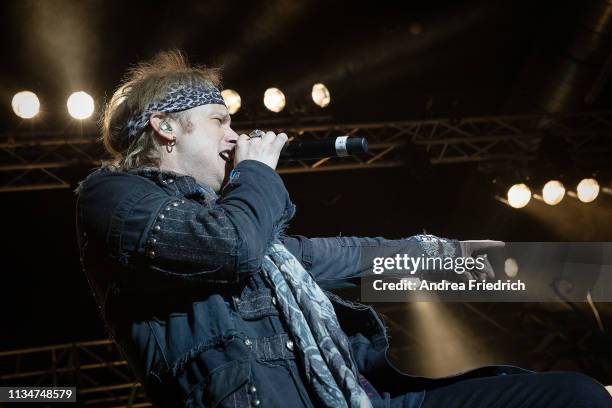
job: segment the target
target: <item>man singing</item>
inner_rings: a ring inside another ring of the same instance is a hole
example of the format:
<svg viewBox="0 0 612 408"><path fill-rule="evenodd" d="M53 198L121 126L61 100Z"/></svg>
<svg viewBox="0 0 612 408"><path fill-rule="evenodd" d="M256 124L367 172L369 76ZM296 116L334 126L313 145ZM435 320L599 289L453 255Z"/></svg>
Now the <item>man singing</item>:
<svg viewBox="0 0 612 408"><path fill-rule="evenodd" d="M102 132L105 147L114 157L114 162L95 171L77 188L77 229L82 263L106 324L155 406L166 407L447 407L462 406L547 407L610 406L610 400L603 387L586 376L570 373L535 373L509 366L483 367L458 376L435 379L409 376L395 369L387 359L388 340L381 320L371 307L349 302L321 289L335 289L372 272L373 258L397 255L459 257L500 244L493 241L456 241L423 234L400 240L349 237L311 238L284 235L283 230L296 212L282 181L274 169L288 136L271 132L239 136L231 129L229 113L220 94L218 71L188 64L179 51L160 53L151 61L131 69L105 109Z"/></svg>

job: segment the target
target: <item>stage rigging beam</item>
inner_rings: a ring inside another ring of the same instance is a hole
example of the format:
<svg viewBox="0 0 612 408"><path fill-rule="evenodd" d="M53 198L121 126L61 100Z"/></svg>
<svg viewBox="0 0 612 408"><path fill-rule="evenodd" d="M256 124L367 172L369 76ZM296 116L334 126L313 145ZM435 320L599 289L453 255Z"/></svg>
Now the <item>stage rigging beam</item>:
<svg viewBox="0 0 612 408"><path fill-rule="evenodd" d="M0 386L77 386L77 399L81 405L102 408L116 406L131 401L134 406L148 406L142 386L135 378L114 342L109 339L72 343L0 352ZM580 315L557 306L554 311L538 308L536 304L500 304L480 303L476 305L455 304L451 307L457 312L454 316L465 323L473 323L475 316L479 318L488 336L479 335L477 340L493 351L500 347L499 341L503 338L514 344L528 345L530 367L540 370L553 368L557 361L570 361L599 373L612 373L610 362L600 358L607 343L601 340L605 334L597 331L592 322ZM414 335L414 327L405 325L405 318L409 304L387 304L376 308L385 316L384 320L395 339L392 345L392 351L398 352L396 358L403 361L402 355L407 349L419 353L427 339Z"/></svg>
<svg viewBox="0 0 612 408"><path fill-rule="evenodd" d="M407 164L404 146L425 150L432 164L444 164L486 162L525 163L536 159L541 140L546 137L556 138L576 157L588 158L597 154L603 155L612 152L612 111L572 114L502 116L379 122L373 123L294 125L281 126L276 120L268 127L274 130L286 132L290 137L313 140L342 135L355 135L368 137L370 153L357 157L337 158L279 163L278 172L284 174L376 168L395 167ZM72 171L77 166L99 167L105 155L98 136L92 133L66 134L30 131L23 133L9 133L0 136L0 192L9 192L71 187ZM262 122L253 123L239 122L234 124L239 134L255 127L266 128L266 124Z"/></svg>

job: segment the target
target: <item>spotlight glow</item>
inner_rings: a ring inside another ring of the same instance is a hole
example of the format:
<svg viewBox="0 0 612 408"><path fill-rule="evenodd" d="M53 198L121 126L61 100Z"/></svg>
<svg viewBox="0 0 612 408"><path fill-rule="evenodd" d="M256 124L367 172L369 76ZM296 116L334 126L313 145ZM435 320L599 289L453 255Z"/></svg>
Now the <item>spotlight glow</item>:
<svg viewBox="0 0 612 408"><path fill-rule="evenodd" d="M268 88L264 94L264 104L270 111L278 113L284 109L286 101L285 96L281 90L277 88Z"/></svg>
<svg viewBox="0 0 612 408"><path fill-rule="evenodd" d="M312 95L313 102L322 108L328 106L331 100L331 96L329 90L323 83L317 83L313 85L311 96Z"/></svg>
<svg viewBox="0 0 612 408"><path fill-rule="evenodd" d="M598 183L595 179L591 178L586 178L581 180L577 187L577 195L579 200L585 203L593 202L597 197L600 191L600 187Z"/></svg>
<svg viewBox="0 0 612 408"><path fill-rule="evenodd" d="M94 111L94 101L92 97L88 94L82 91L72 93L67 101L67 106L69 114L76 119L81 120L86 119L92 115Z"/></svg>
<svg viewBox="0 0 612 408"><path fill-rule="evenodd" d="M523 183L514 185L507 191L507 197L509 205L514 208L522 208L526 206L529 202L531 198L531 191L528 186Z"/></svg>
<svg viewBox="0 0 612 408"><path fill-rule="evenodd" d="M239 94L235 90L229 89L224 89L221 93L230 114L234 114L240 109L241 105L241 98Z"/></svg>
<svg viewBox="0 0 612 408"><path fill-rule="evenodd" d="M504 264L504 271L508 277L516 277L519 269L517 261L513 258L509 257L511 258L506 258Z"/></svg>
<svg viewBox="0 0 612 408"><path fill-rule="evenodd" d="M28 119L32 118L38 114L40 109L40 103L38 98L36 94L30 91L21 91L14 95L12 99L12 107L15 114L19 117L24 119Z"/></svg>
<svg viewBox="0 0 612 408"><path fill-rule="evenodd" d="M542 195L544 202L552 206L557 204L561 202L565 195L565 189L563 185L560 181L552 180L547 182L544 186L542 190Z"/></svg>

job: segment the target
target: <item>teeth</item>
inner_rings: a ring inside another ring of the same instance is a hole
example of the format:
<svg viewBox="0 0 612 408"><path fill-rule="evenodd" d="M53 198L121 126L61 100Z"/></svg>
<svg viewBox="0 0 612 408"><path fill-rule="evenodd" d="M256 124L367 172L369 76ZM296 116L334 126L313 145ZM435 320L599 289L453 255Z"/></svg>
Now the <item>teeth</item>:
<svg viewBox="0 0 612 408"><path fill-rule="evenodd" d="M219 153L220 157L224 160L229 163L232 163L233 161L233 153L234 153L233 149L228 149L230 150L225 150Z"/></svg>
<svg viewBox="0 0 612 408"><path fill-rule="evenodd" d="M223 151L219 153L219 156L225 161L229 163L231 161L229 152L227 151Z"/></svg>

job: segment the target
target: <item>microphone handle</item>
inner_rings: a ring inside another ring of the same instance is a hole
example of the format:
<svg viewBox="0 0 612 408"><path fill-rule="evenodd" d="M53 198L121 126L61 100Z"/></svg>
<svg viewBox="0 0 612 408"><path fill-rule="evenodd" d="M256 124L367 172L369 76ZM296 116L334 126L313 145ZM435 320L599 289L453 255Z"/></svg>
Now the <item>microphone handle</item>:
<svg viewBox="0 0 612 408"><path fill-rule="evenodd" d="M297 160L319 159L329 157L343 157L356 154L365 153L369 150L366 137L359 137L339 136L339 137L320 140L301 140L293 141L285 145L281 151L279 159L284 161Z"/></svg>

